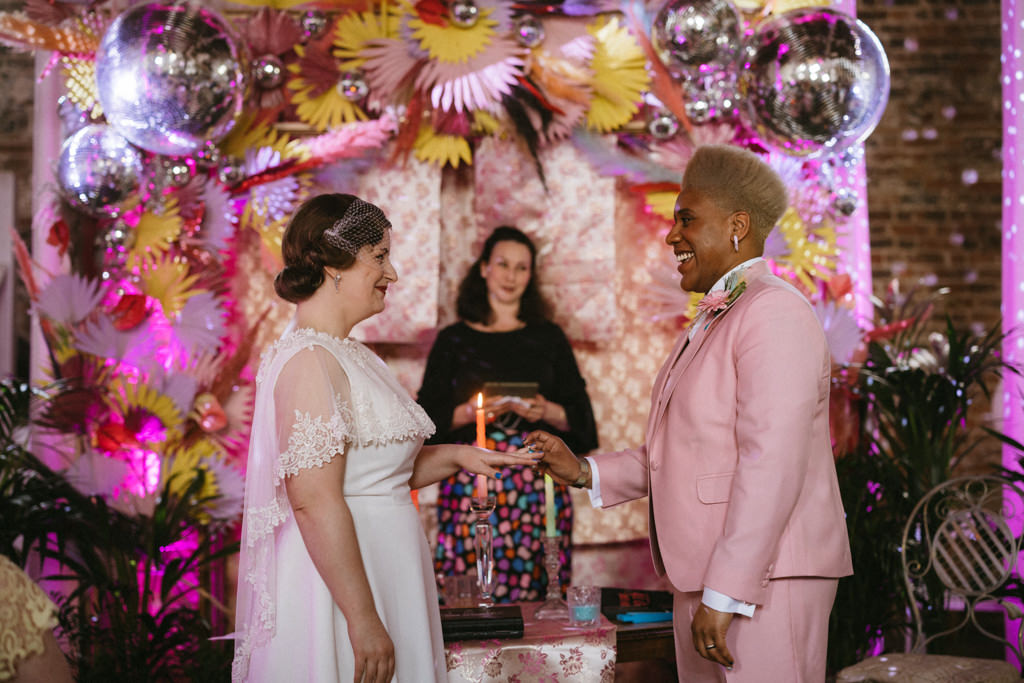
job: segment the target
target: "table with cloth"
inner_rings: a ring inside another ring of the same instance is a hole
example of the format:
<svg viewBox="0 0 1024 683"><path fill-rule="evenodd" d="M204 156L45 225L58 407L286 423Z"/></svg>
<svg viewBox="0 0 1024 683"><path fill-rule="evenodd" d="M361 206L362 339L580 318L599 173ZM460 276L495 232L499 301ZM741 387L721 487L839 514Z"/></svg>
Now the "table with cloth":
<svg viewBox="0 0 1024 683"><path fill-rule="evenodd" d="M456 641L445 644L449 683L470 683L543 680L588 683L610 683L614 680L616 656L616 627L602 615L598 624L587 628L570 627L569 622L537 619L535 613L543 602L518 603L522 610L525 634L519 639L495 639Z"/></svg>

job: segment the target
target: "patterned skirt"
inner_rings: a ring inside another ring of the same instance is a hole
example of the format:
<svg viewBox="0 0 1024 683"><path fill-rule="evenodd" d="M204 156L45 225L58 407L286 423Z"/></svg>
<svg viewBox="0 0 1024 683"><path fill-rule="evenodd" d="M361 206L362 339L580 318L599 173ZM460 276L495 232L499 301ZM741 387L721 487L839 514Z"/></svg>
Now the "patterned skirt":
<svg viewBox="0 0 1024 683"><path fill-rule="evenodd" d="M529 468L503 468L500 482L488 481L492 488L496 486L496 507L490 518L493 534L495 583L494 602L515 602L544 600L548 582L545 569L542 537L545 532L544 478ZM470 509L475 477L466 471L461 471L440 483L437 503L439 530L434 564L435 572L442 576L475 573L476 559L473 537L474 516ZM572 515L571 498L567 488L555 483L556 528L560 534L560 584L563 597L570 581Z"/></svg>

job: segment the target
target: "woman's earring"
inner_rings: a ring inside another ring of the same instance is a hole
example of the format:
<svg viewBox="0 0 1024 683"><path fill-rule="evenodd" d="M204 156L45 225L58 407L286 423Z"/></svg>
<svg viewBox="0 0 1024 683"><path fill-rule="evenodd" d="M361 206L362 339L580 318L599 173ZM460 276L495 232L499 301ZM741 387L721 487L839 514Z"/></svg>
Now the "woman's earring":
<svg viewBox="0 0 1024 683"><path fill-rule="evenodd" d="M732 238L734 249L734 251L738 253L739 249L738 238L736 234L732 234Z"/></svg>
<svg viewBox="0 0 1024 683"><path fill-rule="evenodd" d="M340 281L341 277L341 275L336 273L332 276L334 283L334 285L336 292L340 291L339 288Z"/></svg>

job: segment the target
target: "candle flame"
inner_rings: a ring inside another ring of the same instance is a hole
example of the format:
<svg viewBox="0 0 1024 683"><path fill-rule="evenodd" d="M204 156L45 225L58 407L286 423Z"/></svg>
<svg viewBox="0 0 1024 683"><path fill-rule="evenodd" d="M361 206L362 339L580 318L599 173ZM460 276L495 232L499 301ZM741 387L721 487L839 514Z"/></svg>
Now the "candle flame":
<svg viewBox="0 0 1024 683"><path fill-rule="evenodd" d="M482 392L478 392L477 399L477 406L478 408L482 408L483 404L483 396Z"/></svg>

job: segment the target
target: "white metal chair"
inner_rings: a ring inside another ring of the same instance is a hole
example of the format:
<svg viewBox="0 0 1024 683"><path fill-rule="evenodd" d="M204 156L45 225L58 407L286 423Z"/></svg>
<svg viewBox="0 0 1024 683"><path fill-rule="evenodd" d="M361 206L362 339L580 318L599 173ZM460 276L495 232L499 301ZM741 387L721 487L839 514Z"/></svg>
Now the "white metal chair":
<svg viewBox="0 0 1024 683"><path fill-rule="evenodd" d="M913 630L909 652L872 657L839 672L836 683L862 683L878 681L907 681L917 683L991 683L1020 681L1024 635L1021 606L1017 603L994 595L1008 580L1019 580L1018 563L1021 540L1011 525L1024 523L1024 487L1019 483L997 476L985 475L952 479L934 488L919 501L905 527L901 545L903 566ZM1015 655L1016 664L1003 660L926 654L930 643L971 626L983 636L1004 644L1007 650ZM921 605L927 603L929 591L943 590L945 606L955 612L962 605L963 614L953 625L927 635ZM994 632L979 623L978 612L997 611L1009 625L1006 633Z"/></svg>

